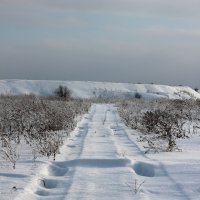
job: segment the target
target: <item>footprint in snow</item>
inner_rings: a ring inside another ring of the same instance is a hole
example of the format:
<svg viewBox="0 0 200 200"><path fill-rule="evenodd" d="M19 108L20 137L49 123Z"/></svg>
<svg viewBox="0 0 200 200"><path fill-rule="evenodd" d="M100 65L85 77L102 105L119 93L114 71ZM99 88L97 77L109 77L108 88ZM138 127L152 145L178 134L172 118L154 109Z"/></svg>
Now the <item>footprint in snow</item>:
<svg viewBox="0 0 200 200"><path fill-rule="evenodd" d="M73 145L67 145L67 147L71 148L75 148L77 146Z"/></svg>

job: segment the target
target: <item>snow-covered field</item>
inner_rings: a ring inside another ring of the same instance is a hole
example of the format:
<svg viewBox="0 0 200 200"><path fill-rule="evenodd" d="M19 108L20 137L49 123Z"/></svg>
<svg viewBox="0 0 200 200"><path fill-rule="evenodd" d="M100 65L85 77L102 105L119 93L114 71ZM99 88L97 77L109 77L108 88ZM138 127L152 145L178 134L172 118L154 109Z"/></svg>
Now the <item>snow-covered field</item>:
<svg viewBox="0 0 200 200"><path fill-rule="evenodd" d="M112 105L94 104L89 113L84 116L70 136L65 142L55 162L38 158L35 163L31 159L30 152L23 147L22 159L17 162L15 171L7 164L1 165L0 172L0 200L14 199L21 200L53 199L59 200L63 199L70 200L123 200L133 199L150 200L200 200L200 161L199 157L200 147L200 138L198 134L189 139L179 140L179 146L183 151L179 152L152 154L145 155L141 143L137 142L139 132L128 129L120 120L115 107Z"/></svg>
<svg viewBox="0 0 200 200"><path fill-rule="evenodd" d="M0 94L29 94L42 95L40 96L47 95L52 95L55 89L60 85L66 86L72 91L72 95L75 97L88 98L97 96L101 95L102 96L110 96L108 97L117 96L125 96L130 95L134 96L136 92L139 93L145 98L168 98L172 99L177 98L200 98L200 94L195 91L189 87L183 86L173 86L150 84L142 84L120 83L98 82L74 81L52 81L42 80L44 81L38 80L0 80Z"/></svg>

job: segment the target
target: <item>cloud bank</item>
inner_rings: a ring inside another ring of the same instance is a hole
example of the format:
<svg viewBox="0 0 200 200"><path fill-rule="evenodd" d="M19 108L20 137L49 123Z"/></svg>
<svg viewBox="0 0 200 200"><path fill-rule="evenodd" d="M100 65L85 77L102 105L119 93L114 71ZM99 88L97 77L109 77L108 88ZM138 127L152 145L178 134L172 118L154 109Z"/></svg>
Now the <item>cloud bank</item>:
<svg viewBox="0 0 200 200"><path fill-rule="evenodd" d="M0 35L0 78L56 79L81 80L94 80L132 82L154 82L168 84L182 84L194 86L200 86L200 82L198 78L200 61L198 53L200 50L200 1L194 0L170 0L166 1L160 0L84 0L12 0L1 0L0 5L0 24L1 28Z"/></svg>

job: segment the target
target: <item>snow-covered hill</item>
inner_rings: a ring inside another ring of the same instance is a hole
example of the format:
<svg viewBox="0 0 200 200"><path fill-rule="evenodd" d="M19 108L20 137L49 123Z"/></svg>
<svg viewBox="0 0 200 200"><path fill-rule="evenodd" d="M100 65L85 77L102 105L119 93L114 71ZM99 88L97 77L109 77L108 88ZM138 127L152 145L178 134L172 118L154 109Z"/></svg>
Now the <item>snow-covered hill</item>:
<svg viewBox="0 0 200 200"><path fill-rule="evenodd" d="M11 95L25 94L46 95L52 95L56 88L60 85L67 86L72 92L72 96L77 97L88 98L98 96L105 96L109 97L116 96L133 96L138 92L142 97L147 98L162 98L162 97L171 99L178 98L188 99L189 98L200 98L200 94L195 91L189 87L181 86L173 86L150 84L142 84L120 83L103 82L69 81L35 80L0 80L0 94L13 94Z"/></svg>

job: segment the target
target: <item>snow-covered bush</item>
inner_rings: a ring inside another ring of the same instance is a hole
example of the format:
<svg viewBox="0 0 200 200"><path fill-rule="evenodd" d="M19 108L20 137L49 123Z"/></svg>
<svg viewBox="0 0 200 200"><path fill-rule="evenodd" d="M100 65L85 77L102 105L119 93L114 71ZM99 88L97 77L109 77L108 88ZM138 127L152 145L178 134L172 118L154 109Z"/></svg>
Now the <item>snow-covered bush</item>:
<svg viewBox="0 0 200 200"><path fill-rule="evenodd" d="M54 160L59 148L63 141L63 132L68 133L73 130L76 124L76 116L81 115L87 112L91 103L76 99L69 101L60 101L59 99L48 97L49 98L38 97L31 95L24 95L22 96L0 96L0 135L1 143L0 150L4 148L10 148L9 144L20 144L21 141L24 141L31 146L35 148L35 144L37 144L37 153L48 156L53 156ZM61 135L61 130L64 130ZM5 153L5 150L0 152Z"/></svg>
<svg viewBox="0 0 200 200"><path fill-rule="evenodd" d="M4 139L5 144L6 143L5 147L1 148L0 150L0 154L2 158L10 162L11 164L12 162L13 168L14 169L15 169L17 160L19 159L19 153L17 151L17 144L7 139Z"/></svg>
<svg viewBox="0 0 200 200"><path fill-rule="evenodd" d="M178 138L185 137L185 132L179 124L180 124L178 115L172 112L159 110L154 110L156 111L148 111L143 115L142 120L142 124L145 128L148 133L155 133L154 138L154 140L159 139L165 140L167 142L166 151L173 151L176 146L176 139ZM150 147L150 144L154 144L152 140L149 145ZM149 140L147 140L148 142L149 144Z"/></svg>
<svg viewBox="0 0 200 200"><path fill-rule="evenodd" d="M140 125L141 118L143 113L146 109L147 105L144 103L147 101L140 99L142 100L137 99L133 99L135 100L127 101L125 100L120 103L116 104L118 105L118 111L120 115L120 116L125 124L127 126L131 127L133 129L138 129Z"/></svg>
<svg viewBox="0 0 200 200"><path fill-rule="evenodd" d="M176 143L176 138L189 137L193 133L197 132L200 122L199 118L200 110L200 105L199 101L189 100L171 100L165 99L149 100L145 100L141 99L141 100L124 101L118 104L118 110L121 117L125 124L133 129L138 129L142 133L144 133L141 140L148 142L148 149L153 149L156 151L172 151L177 148Z"/></svg>

